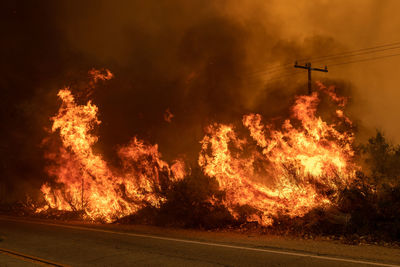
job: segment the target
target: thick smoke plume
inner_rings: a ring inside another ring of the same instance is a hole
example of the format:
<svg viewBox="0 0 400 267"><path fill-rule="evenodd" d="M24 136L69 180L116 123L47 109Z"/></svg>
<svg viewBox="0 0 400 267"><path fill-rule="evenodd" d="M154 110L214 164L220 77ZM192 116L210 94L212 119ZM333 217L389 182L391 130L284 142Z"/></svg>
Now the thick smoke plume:
<svg viewBox="0 0 400 267"><path fill-rule="evenodd" d="M292 103L294 94L305 90L304 76L288 76L280 80L266 81L283 75L278 72L259 72L279 63L291 63L295 59L341 52L346 46L361 45L352 43L349 36L336 36L337 29L345 24L341 19L339 24L321 29L328 21L324 21L322 26L310 29L321 18L328 17L335 21L335 15L343 15L324 1L312 6L306 1L296 1L298 10L295 14L281 1L176 1L44 1L37 3L22 1L3 1L2 8L3 41L1 45L2 56L0 85L3 93L1 99L1 139L0 186L1 201L12 201L34 191L47 179L43 170L46 163L42 158L45 145L41 142L48 134L51 123L48 118L54 115L58 109L57 90L68 84L80 91L82 77L86 77L88 69L108 67L116 77L93 92L88 92L101 111L99 117L103 124L98 134L101 138L96 145L97 150L103 152L108 161L118 164L117 148L127 143L134 135L159 145L162 156L168 160L183 156L188 161L196 162L205 127L212 122L231 122L246 113L259 113L266 117L277 117L285 114ZM374 4L359 1L359 9L374 10ZM353 25L359 25L372 16L366 13ZM303 18L305 24L294 27L291 21ZM349 90L350 85L343 81L337 90ZM78 95L76 101L85 103L87 95ZM360 114L360 108L353 108L355 114ZM173 115L166 122L165 113Z"/></svg>

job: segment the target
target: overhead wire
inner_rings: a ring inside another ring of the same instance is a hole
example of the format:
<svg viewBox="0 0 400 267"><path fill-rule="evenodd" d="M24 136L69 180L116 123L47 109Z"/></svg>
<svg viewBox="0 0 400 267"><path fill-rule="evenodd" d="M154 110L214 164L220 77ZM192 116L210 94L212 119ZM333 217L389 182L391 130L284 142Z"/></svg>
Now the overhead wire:
<svg viewBox="0 0 400 267"><path fill-rule="evenodd" d="M396 54L383 55L372 57L363 58L354 60L338 62L332 62L335 64L329 64L329 67L333 67L343 65L356 63L370 61L393 57L400 56L400 53L394 53ZM296 73L294 69L291 71L287 71L280 74L283 74L276 77L271 77L271 78L261 82L265 85L269 84L287 77L294 76L298 76L296 75L304 73L302 72L297 72Z"/></svg>
<svg viewBox="0 0 400 267"><path fill-rule="evenodd" d="M365 55L375 53L379 53L390 50L399 49L400 49L400 46L395 46L397 47L392 47L378 50L368 51L358 53L349 55L350 56L339 56L333 57L326 59L326 62L329 62L333 60L336 61L336 59L344 58L348 58L353 57ZM321 59L319 60L312 61L315 63L322 62L325 60Z"/></svg>
<svg viewBox="0 0 400 267"><path fill-rule="evenodd" d="M322 56L318 57L306 58L298 59L298 61L302 61L311 60L313 61L333 57L351 54L361 52L363 51L374 50L380 51L381 49L384 50L388 47L393 46L400 46L400 42L392 42L394 43L384 44L382 45L365 48L349 51L347 51L340 53L329 55Z"/></svg>
<svg viewBox="0 0 400 267"><path fill-rule="evenodd" d="M356 60L344 62L337 63L335 64L331 64L330 67L342 65L355 63L369 61L376 60L380 59L393 57L398 56L400 56L400 53L396 53L396 54L383 55L378 57L367 58Z"/></svg>
<svg viewBox="0 0 400 267"><path fill-rule="evenodd" d="M325 65L327 65L331 63L335 63L337 60L366 55L370 54L379 53L391 50L395 50L400 49L400 46L393 46L395 47L390 47L382 49L376 50L366 51L357 53L342 55L338 55L329 57L325 57L325 59L313 60L311 61L315 63L325 62L324 66ZM292 63L291 65L287 64L287 67L278 69L260 71L251 73L250 75L254 75L256 76L262 74L271 74L289 69L294 64ZM299 62L303 62L301 61L296 61Z"/></svg>
<svg viewBox="0 0 400 267"><path fill-rule="evenodd" d="M394 42L392 43L386 44L365 48L350 51L317 57L302 58L297 60L299 62L307 61L320 62L326 60L332 61L333 59L349 57L362 55L366 54L377 53L384 51L396 49L400 49L400 42ZM271 73L278 72L283 70L288 69L288 67L293 65L293 63L281 63L274 66L250 72L248 75L255 75L263 73Z"/></svg>

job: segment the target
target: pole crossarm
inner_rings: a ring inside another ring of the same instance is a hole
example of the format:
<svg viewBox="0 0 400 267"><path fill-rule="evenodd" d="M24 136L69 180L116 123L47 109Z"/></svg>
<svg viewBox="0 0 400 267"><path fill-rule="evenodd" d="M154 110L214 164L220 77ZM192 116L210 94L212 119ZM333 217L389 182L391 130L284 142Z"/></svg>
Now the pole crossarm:
<svg viewBox="0 0 400 267"><path fill-rule="evenodd" d="M311 82L311 72L313 71L328 72L327 66L324 67L326 68L313 68L310 62L305 64L304 66L302 65L298 65L297 60L294 65L295 68L299 68L306 69L308 72L308 92L311 96L312 91Z"/></svg>
<svg viewBox="0 0 400 267"><path fill-rule="evenodd" d="M302 65L298 65L298 64L296 61L294 67L297 68L301 68L309 70L319 71L324 72L328 72L327 66L324 66L326 67L322 69L320 68L313 68L311 67L311 63L306 63L303 67Z"/></svg>

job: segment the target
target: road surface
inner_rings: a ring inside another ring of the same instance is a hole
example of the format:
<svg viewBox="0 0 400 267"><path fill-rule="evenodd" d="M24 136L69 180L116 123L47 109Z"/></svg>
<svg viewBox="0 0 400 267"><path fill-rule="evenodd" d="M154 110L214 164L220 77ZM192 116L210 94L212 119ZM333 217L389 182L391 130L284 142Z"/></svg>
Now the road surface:
<svg viewBox="0 0 400 267"><path fill-rule="evenodd" d="M276 237L227 233L218 233L139 226L99 225L72 223L56 223L48 221L0 216L0 266L178 266L400 266L400 249L388 248L373 246L352 246L335 243L331 241L319 241L287 239Z"/></svg>

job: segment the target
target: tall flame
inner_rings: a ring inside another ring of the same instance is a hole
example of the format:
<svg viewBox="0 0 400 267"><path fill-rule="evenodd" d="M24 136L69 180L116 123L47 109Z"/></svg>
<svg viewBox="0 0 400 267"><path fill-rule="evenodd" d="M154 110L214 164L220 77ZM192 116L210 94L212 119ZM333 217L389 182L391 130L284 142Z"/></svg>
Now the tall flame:
<svg viewBox="0 0 400 267"><path fill-rule="evenodd" d="M336 124L329 124L316 115L319 99L319 93L315 92L309 96L298 96L291 110L293 118L285 120L280 130L274 129L272 124L263 125L262 116L258 114L249 114L244 116L242 122L249 131L250 138L239 138L233 125L215 124L208 127L206 135L201 142L202 146L198 162L206 174L216 178L221 188L226 191L226 198L225 203L234 215L238 206L247 205L259 211L251 220L256 220L265 225L269 225L273 222L273 218L279 215L287 215L291 217L300 216L320 205L329 205L335 197L338 190L344 186L354 178L355 168L351 160L354 155L352 144L354 138L351 132L342 133L336 130ZM320 92L325 92L339 107L336 113L341 122L348 124L352 122L345 116L342 110L346 100L335 95L333 87L328 88L319 83Z"/></svg>
<svg viewBox="0 0 400 267"><path fill-rule="evenodd" d="M224 203L234 216L240 216L240 207L249 206L253 212L247 220L255 220L264 225L271 225L277 216L284 215L291 217L302 216L315 207L331 205L335 200L339 191L355 177L356 166L352 163L354 154L352 146L354 137L351 131L339 131L338 128L351 128L351 121L344 113L346 99L336 95L334 88L318 83L319 90L308 96L297 96L291 110L291 117L276 128L272 123L264 124L261 114L250 114L243 116L242 121L246 134L239 132L237 128L230 124L215 123L206 127L206 134L202 140L198 163L206 175L216 178L221 190L225 191ZM163 191L172 182L184 179L186 172L185 162L176 159L171 166L162 160L157 144L150 145L135 137L126 145L119 148L117 153L121 161L122 168L111 168L100 154L95 152L93 147L99 138L92 132L101 123L98 118L98 108L90 100L84 105L77 104L70 88L64 88L57 93L63 104L53 118L52 132L58 132L61 138L62 145L56 154L48 154L48 158L53 160L54 164L48 168L49 175L55 178L55 183L45 183L41 189L47 202L47 208L76 211L81 210L91 219L110 221L136 212L146 205L157 207L165 201ZM327 95L337 106L335 123L327 123L317 113L321 93ZM110 79L114 76L109 70L91 70L92 80L89 84L89 90L93 89L96 82Z"/></svg>
<svg viewBox="0 0 400 267"><path fill-rule="evenodd" d="M94 152L93 145L99 140L93 133L93 129L101 123L97 116L98 108L89 101L84 105L77 105L69 87L59 91L58 95L62 103L57 115L52 118L53 123L52 132L59 132L63 145L59 150L58 156L51 155L56 163L48 169L51 176L55 177L56 185L44 184L41 188L49 207L61 210L83 210L88 217L95 220L111 221L122 216L132 214L145 205L157 206L164 200L159 194L162 183L162 178L177 177L182 177L182 170L176 166L172 168L165 162L161 160L157 145L148 145L134 137L129 144L120 148L118 152L122 162L123 169L119 171L112 171L101 155ZM113 75L107 69L104 75L100 71L93 70L89 73L93 76L93 82L110 79ZM180 171L175 176L174 171Z"/></svg>

